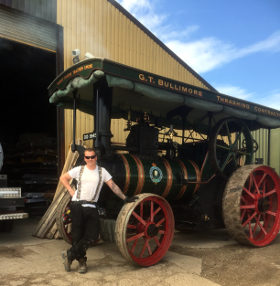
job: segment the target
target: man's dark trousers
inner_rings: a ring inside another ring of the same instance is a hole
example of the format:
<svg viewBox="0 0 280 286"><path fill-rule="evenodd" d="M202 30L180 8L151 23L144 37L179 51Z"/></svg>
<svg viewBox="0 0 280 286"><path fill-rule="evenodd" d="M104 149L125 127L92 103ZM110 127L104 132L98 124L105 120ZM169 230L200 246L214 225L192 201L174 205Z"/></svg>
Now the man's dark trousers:
<svg viewBox="0 0 280 286"><path fill-rule="evenodd" d="M100 226L98 210L97 208L87 207L83 207L80 203L71 202L70 209L71 209L72 227L72 247L67 251L67 255L69 259L73 260L75 259L80 260L86 256L86 251L91 244L98 238L99 234Z"/></svg>

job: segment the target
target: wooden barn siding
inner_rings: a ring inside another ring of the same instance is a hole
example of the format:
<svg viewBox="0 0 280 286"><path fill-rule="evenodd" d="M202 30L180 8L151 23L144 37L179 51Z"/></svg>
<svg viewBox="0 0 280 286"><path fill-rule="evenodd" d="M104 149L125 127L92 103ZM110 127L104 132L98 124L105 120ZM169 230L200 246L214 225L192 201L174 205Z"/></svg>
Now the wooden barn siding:
<svg viewBox="0 0 280 286"><path fill-rule="evenodd" d="M97 57L107 58L120 63L181 81L201 87L207 88L203 82L184 67L137 25L108 0L57 0L57 23L63 26L64 30L64 57L65 69L72 65L72 58L71 51L77 48L81 50L81 57L82 59L87 51ZM81 112L77 112L77 137L81 137L83 133L91 132L93 129L93 120L91 116L86 116ZM124 142L125 136L123 130L126 126L125 120L120 120L116 122L113 121L111 130L114 135L111 141L118 142ZM65 117L66 135L65 133L66 151L72 140L72 125L71 121L72 115L72 111L65 111Z"/></svg>

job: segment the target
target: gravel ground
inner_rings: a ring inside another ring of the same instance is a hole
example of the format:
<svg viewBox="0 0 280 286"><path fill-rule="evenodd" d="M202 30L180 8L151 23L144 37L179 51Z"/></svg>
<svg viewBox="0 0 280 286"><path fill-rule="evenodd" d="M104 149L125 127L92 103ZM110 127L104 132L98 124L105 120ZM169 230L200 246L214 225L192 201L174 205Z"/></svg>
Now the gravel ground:
<svg viewBox="0 0 280 286"><path fill-rule="evenodd" d="M279 277L280 273L280 259L278 254L280 250L280 237L271 245L264 248L252 248L239 245L229 238L225 230L195 233L191 232L177 233L169 251L162 261L156 265L146 268L136 267L127 263L121 256L115 244L109 243L103 243L88 250L88 273L84 274L77 273L77 263L73 262L71 273L65 273L62 263L61 251L70 246L62 240L49 240L32 237L32 232L38 220L33 218L16 223L12 233L0 233L0 285L14 286L21 285L41 285L109 285L126 286L149 285L153 286L158 284L162 286L175 285L200 285L204 286L224 285L231 286L244 285L248 286L253 285L280 285Z"/></svg>

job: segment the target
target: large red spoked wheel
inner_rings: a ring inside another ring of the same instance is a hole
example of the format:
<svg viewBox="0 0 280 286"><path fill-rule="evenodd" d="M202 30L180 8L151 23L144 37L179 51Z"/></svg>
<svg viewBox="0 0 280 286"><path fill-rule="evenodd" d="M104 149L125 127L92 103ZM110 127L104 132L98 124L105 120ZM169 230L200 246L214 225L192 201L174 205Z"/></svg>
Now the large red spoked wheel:
<svg viewBox="0 0 280 286"><path fill-rule="evenodd" d="M270 244L276 237L279 231L280 227L280 181L278 176L272 168L262 165L248 165L240 168L233 173L226 186L223 199L223 213L225 225L231 235L240 243L260 247Z"/></svg>
<svg viewBox="0 0 280 286"><path fill-rule="evenodd" d="M155 264L161 260L168 250L172 241L174 233L174 218L172 210L169 204L164 198L157 195L147 193L138 195L139 199L133 203L128 203L124 205L119 214L116 222L115 233L115 237L116 243L121 253L128 261L141 266L150 266Z"/></svg>

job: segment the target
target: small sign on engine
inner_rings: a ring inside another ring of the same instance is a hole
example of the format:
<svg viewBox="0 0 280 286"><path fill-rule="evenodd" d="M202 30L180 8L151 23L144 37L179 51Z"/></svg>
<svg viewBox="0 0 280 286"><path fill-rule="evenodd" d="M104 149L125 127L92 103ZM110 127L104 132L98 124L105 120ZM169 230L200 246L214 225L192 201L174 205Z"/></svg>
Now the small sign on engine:
<svg viewBox="0 0 280 286"><path fill-rule="evenodd" d="M83 139L84 141L92 139L95 139L96 137L96 133L93 132L89 133L83 134Z"/></svg>

